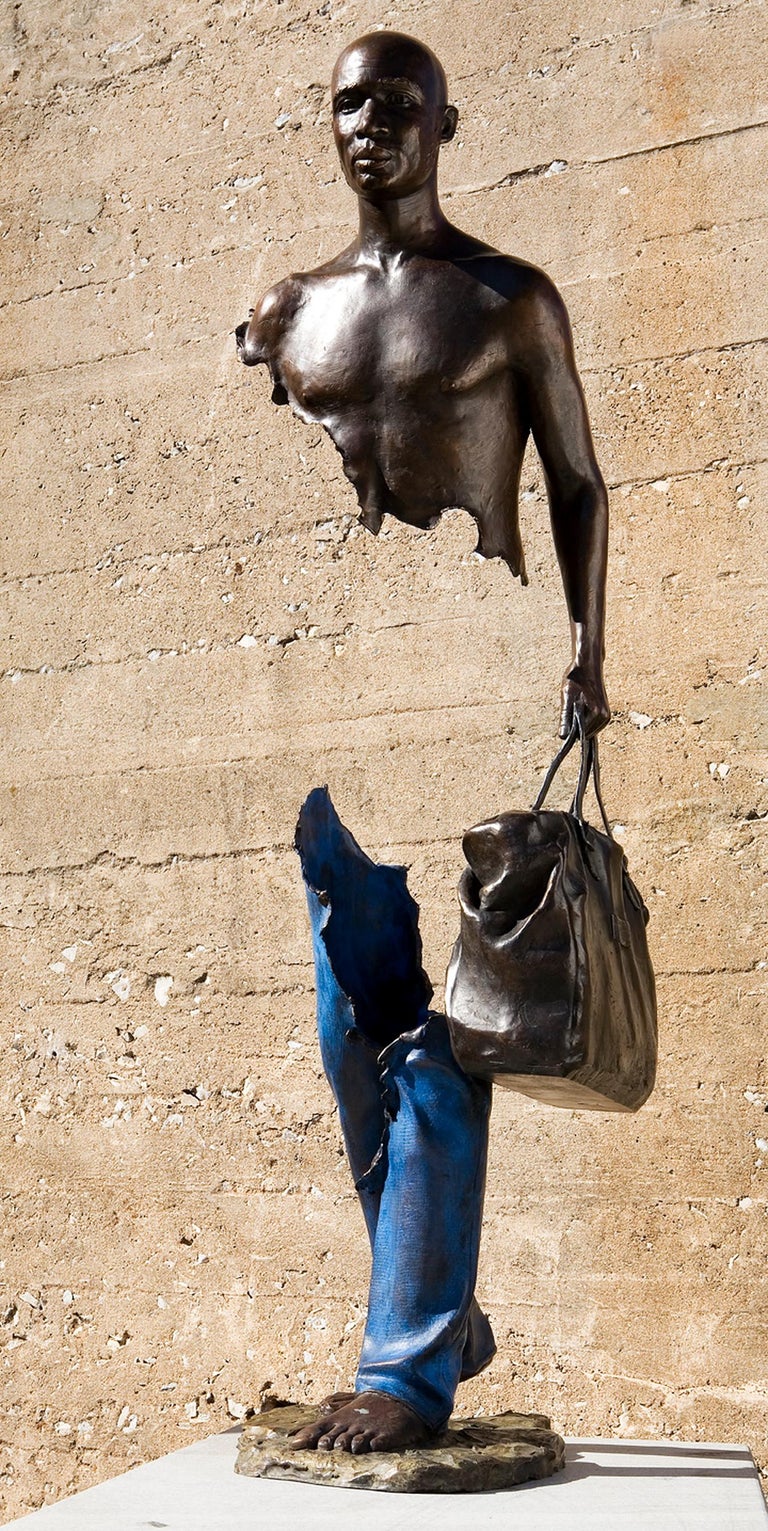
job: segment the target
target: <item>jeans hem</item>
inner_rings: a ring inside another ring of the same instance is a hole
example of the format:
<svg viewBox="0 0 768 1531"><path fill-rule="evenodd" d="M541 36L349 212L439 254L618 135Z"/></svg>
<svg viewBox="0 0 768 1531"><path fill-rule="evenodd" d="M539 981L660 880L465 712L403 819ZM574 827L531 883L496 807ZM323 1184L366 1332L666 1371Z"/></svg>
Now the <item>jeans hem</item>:
<svg viewBox="0 0 768 1531"><path fill-rule="evenodd" d="M374 1377L366 1377L358 1373L355 1382L356 1392L368 1391L386 1394L407 1406L410 1410L431 1433L436 1434L443 1430L451 1416L452 1409L442 1411L438 1414L428 1408L418 1396L414 1400L414 1392L407 1387L393 1384L389 1378L380 1382Z"/></svg>

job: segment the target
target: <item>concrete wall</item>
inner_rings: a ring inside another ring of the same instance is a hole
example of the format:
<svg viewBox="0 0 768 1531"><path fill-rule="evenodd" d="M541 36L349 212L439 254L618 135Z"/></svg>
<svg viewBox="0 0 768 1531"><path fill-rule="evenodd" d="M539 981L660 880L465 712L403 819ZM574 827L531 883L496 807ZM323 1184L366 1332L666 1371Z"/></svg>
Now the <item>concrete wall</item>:
<svg viewBox="0 0 768 1531"><path fill-rule="evenodd" d="M2 40L10 100L2 128L2 428L4 436L2 1166L3 1487L10 1516L224 1426L268 1392L309 1400L353 1375L368 1282L363 1233L315 1045L309 944L291 832L305 790L327 780L345 820L373 855L407 862L422 913L427 966L438 986L456 930L461 830L496 808L527 804L551 752L568 634L536 460L526 463L522 511L532 586L523 592L500 564L477 561L470 519L456 513L430 534L390 525L377 542L355 525L356 503L328 439L270 405L264 376L237 368L230 333L255 296L282 273L316 264L347 240L355 211L330 144L327 81L339 46L378 22L417 33L444 58L462 126L442 161L446 209L457 222L548 269L566 294L612 509L608 682L616 718L604 745L605 794L650 907L663 1036L658 1089L637 1119L572 1116L497 1093L480 1289L501 1341L498 1360L462 1397L468 1407L535 1406L569 1432L745 1441L766 1458L765 1238L768 1093L759 998L765 975L759 848L767 802L758 736L765 688L763 638L766 340L766 8L757 0L584 0L581 5L424 0L371 4L6 0Z"/></svg>

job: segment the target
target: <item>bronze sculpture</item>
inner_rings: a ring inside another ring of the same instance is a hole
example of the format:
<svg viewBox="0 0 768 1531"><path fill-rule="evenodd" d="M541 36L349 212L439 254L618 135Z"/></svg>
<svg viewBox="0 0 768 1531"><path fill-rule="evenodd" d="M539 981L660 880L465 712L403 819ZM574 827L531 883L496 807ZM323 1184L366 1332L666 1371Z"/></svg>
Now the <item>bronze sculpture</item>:
<svg viewBox="0 0 768 1531"><path fill-rule="evenodd" d="M316 271L292 275L268 292L236 334L240 358L270 368L273 401L328 429L359 498L362 522L375 534L386 512L416 527L432 526L445 508L463 507L476 519L480 553L500 557L527 583L517 515L518 483L526 440L531 432L545 469L553 534L571 626L572 655L563 680L560 731L567 738L576 722L588 738L607 724L610 714L602 677L608 497L597 467L564 304L550 280L537 268L493 249L448 223L438 203L437 168L440 147L454 136L457 120L440 63L425 45L398 33L378 32L359 39L341 53L332 78L334 134L344 174L359 203L359 233L351 245ZM493 1336L473 1297L491 1086L464 1074L452 1058L444 1018L427 1010L431 989L421 967L416 918L401 869L375 868L340 824L326 794L313 792L302 810L298 838L313 924L322 1055L340 1107L345 1138L375 1254L368 1325L356 1394L331 1398L325 1418L296 1435L297 1445L354 1451L394 1450L427 1440L447 1417L458 1380L479 1371L493 1356ZM427 1230L410 1190L416 1185L435 1225ZM452 1186L435 1190L449 1149Z"/></svg>

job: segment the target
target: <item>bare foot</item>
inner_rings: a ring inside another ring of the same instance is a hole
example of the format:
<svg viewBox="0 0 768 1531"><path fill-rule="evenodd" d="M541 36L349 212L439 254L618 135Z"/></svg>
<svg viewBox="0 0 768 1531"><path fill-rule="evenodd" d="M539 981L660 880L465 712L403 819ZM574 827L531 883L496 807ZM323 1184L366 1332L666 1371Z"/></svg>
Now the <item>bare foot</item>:
<svg viewBox="0 0 768 1531"><path fill-rule="evenodd" d="M386 1393L367 1391L352 1395L350 1400L313 1424L302 1428L290 1437L292 1449L331 1451L344 1450L357 1454L373 1451L397 1451L425 1444L433 1434L420 1418L403 1403Z"/></svg>

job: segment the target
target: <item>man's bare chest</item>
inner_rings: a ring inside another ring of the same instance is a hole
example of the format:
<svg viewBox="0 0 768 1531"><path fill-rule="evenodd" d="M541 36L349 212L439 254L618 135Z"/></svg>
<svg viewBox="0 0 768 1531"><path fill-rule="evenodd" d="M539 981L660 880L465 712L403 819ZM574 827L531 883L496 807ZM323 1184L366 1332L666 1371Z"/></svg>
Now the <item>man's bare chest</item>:
<svg viewBox="0 0 768 1531"><path fill-rule="evenodd" d="M448 275L438 270L431 279L371 280L356 273L336 278L308 279L305 294L282 341L277 361L280 377L301 406L314 413L407 400L436 403L477 387L508 367L509 351L501 304L495 295L450 270Z"/></svg>

